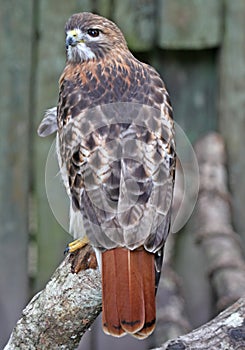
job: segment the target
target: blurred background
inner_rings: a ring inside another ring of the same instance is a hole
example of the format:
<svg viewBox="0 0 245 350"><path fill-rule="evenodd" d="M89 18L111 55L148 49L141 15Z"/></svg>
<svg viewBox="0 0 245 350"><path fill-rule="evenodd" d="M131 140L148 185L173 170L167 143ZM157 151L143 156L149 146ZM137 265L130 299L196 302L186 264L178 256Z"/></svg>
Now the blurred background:
<svg viewBox="0 0 245 350"><path fill-rule="evenodd" d="M65 64L64 24L74 12L90 11L103 15L115 21L125 34L130 49L139 59L152 65L159 71L168 88L174 109L174 117L193 144L209 131L218 131L224 138L226 147L233 226L241 238L244 248L245 236L244 208L245 204L245 120L245 2L241 0L232 1L226 0L72 0L2 0L0 6L0 59L1 65L0 84L1 88L0 101L1 106L0 123L0 338L0 349L4 346L25 305L36 292L43 288L63 257L64 248L71 238L56 221L48 204L45 188L45 166L48 152L55 137L40 139L35 132L46 109L56 105L58 98L58 80ZM174 253L174 266L180 277L187 313L192 327L196 327L213 317L214 294L208 280L205 259L192 237L193 226L191 221L176 236L177 241ZM152 340L144 342L126 338L119 341L102 334L99 320L86 335L81 344L82 349L101 350L115 347L119 349L148 349Z"/></svg>

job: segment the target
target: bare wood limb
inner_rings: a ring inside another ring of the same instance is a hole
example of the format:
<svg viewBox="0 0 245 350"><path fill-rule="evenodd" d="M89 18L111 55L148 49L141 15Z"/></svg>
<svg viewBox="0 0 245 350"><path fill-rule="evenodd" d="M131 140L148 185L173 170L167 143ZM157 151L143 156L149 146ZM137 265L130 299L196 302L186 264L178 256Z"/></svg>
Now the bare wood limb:
<svg viewBox="0 0 245 350"><path fill-rule="evenodd" d="M195 147L200 169L200 192L197 204L195 219L197 223L196 237L202 248L206 256L207 268L213 287L218 298L217 306L219 311L230 305L239 298L244 295L245 287L245 263L242 255L242 251L239 236L234 232L231 221L231 201L227 186L227 171L225 167L226 159L224 142L221 136L215 133L211 133L199 141Z"/></svg>
<svg viewBox="0 0 245 350"><path fill-rule="evenodd" d="M240 298L237 302L217 316L216 318L188 334L181 336L174 340L169 341L162 346L162 347L154 350L192 350L196 349L201 350L216 350L220 349L227 350L241 350L245 348L245 298Z"/></svg>
<svg viewBox="0 0 245 350"><path fill-rule="evenodd" d="M78 273L72 273L68 256L57 269L43 291L38 292L23 311L23 316L18 322L13 331L5 350L27 349L31 350L46 349L76 349L82 336L91 325L101 311L101 280L100 273L92 261L92 268L86 262L87 266L81 265L83 269ZM82 252L85 257L87 253L86 260L87 261L93 260L87 257L91 246L86 246ZM82 259L78 259L80 264Z"/></svg>

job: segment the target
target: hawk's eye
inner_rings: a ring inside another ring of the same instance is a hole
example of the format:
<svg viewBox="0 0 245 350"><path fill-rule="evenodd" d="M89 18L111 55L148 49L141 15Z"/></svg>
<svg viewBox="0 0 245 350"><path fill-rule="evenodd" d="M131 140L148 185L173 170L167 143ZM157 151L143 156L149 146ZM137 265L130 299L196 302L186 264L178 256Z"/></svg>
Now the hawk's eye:
<svg viewBox="0 0 245 350"><path fill-rule="evenodd" d="M98 37L100 33L100 30L98 29L94 29L90 28L92 29L88 29L87 33L92 37Z"/></svg>

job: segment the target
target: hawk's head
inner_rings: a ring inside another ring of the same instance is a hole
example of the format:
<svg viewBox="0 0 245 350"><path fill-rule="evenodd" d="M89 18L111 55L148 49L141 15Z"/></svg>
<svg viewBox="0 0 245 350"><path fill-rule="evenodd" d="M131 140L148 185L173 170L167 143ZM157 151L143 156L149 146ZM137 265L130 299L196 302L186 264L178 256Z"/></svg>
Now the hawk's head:
<svg viewBox="0 0 245 350"><path fill-rule="evenodd" d="M102 58L113 50L119 49L120 50L127 50L127 45L124 36L117 26L112 22L100 16L90 13L85 12L72 15L65 26L66 38L67 60L74 62L81 62L85 60Z"/></svg>

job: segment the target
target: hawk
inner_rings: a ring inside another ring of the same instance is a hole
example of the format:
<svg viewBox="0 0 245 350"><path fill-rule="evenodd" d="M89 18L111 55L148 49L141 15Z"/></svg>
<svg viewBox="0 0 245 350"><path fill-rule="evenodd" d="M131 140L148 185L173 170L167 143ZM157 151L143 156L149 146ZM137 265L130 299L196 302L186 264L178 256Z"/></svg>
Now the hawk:
<svg viewBox="0 0 245 350"><path fill-rule="evenodd" d="M58 106L49 110L39 128L39 135L46 136L57 131L57 152L61 175L70 199L70 231L78 240L69 246L71 251L88 242L94 247L102 276L102 319L104 333L119 337L128 333L140 339L146 338L154 330L156 315L155 296L160 276L164 245L170 229L171 205L174 185L175 157L174 127L171 106L168 93L162 80L154 68L137 60L128 49L124 36L118 27L111 21L95 14L85 12L72 15L65 26L66 42L66 65L59 81L59 95Z"/></svg>

